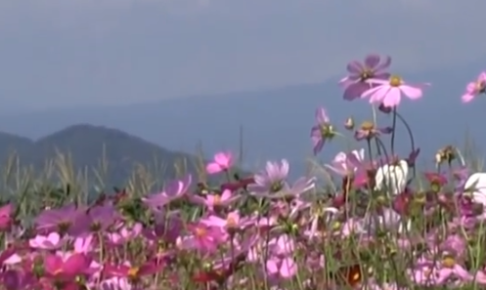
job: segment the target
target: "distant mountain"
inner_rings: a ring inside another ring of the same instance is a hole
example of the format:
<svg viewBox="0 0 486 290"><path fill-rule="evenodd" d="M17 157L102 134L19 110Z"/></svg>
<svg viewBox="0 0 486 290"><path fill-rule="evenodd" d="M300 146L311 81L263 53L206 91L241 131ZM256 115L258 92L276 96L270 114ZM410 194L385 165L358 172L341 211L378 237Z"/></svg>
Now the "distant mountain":
<svg viewBox="0 0 486 290"><path fill-rule="evenodd" d="M100 168L102 160L106 161L107 167L105 181L108 186L121 185L129 179L136 166L140 164L148 167L155 175L158 170L160 176L155 176L163 181L177 177L179 172L174 168L174 164L187 165L187 172L195 174L197 158L192 155L168 150L122 131L101 126L84 124L82 125L73 125L35 141L7 133L0 133L0 161L3 165L13 153L17 154L22 165L33 165L36 170L43 170L46 160L53 160L61 153L70 158L75 169L94 168Z"/></svg>
<svg viewBox="0 0 486 290"><path fill-rule="evenodd" d="M371 108L366 100L348 102L342 99L342 90L337 84L337 79L318 84L306 84L262 91L232 93L216 96L198 96L125 106L77 108L20 114L0 115L0 130L35 138L73 124L84 123L103 125L119 129L170 149L191 153L199 143L208 157L221 149L240 150L240 128L243 128L243 165L253 170L261 167L266 160L287 158L293 163L293 176L302 174L306 169L304 160L312 156L309 131L314 122L314 111L319 106L325 106L333 122L339 127L347 117L353 116L358 123L371 118ZM412 127L416 144L422 148L421 158L426 162L432 162L435 150L446 144L462 146L468 133L480 148L486 148L486 136L484 132L486 101L481 99L467 105L461 104L460 97L467 82L474 78L485 66L479 62L458 67L412 74L404 76L411 83L429 82L433 85L426 88L423 99L415 101L404 99L400 111ZM365 146L337 138L326 148L320 158L327 161L345 146ZM399 123L398 152L406 155L411 148L403 126ZM387 125L391 123L389 116L380 116L379 124Z"/></svg>

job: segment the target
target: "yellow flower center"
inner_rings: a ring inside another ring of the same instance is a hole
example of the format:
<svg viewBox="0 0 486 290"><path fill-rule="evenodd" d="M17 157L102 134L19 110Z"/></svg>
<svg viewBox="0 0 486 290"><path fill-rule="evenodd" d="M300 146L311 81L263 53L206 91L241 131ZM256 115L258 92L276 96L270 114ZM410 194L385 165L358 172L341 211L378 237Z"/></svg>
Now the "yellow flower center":
<svg viewBox="0 0 486 290"><path fill-rule="evenodd" d="M325 124L320 127L321 135L325 138L330 138L334 136L334 127L330 124Z"/></svg>
<svg viewBox="0 0 486 290"><path fill-rule="evenodd" d="M447 257L442 260L442 266L448 268L453 268L456 263L455 259L451 257Z"/></svg>
<svg viewBox="0 0 486 290"><path fill-rule="evenodd" d="M337 221L334 221L331 226L332 226L332 229L335 230L339 230L341 227L341 222Z"/></svg>
<svg viewBox="0 0 486 290"><path fill-rule="evenodd" d="M390 86L395 87L399 87L402 83L402 81L401 77L394 75L396 76L391 76L389 82Z"/></svg>
<svg viewBox="0 0 486 290"><path fill-rule="evenodd" d="M374 128L374 123L370 121L364 121L361 126L361 129L365 131L372 131Z"/></svg>
<svg viewBox="0 0 486 290"><path fill-rule="evenodd" d="M137 277L138 274L140 269L139 267L131 267L128 271L127 273L129 277Z"/></svg>

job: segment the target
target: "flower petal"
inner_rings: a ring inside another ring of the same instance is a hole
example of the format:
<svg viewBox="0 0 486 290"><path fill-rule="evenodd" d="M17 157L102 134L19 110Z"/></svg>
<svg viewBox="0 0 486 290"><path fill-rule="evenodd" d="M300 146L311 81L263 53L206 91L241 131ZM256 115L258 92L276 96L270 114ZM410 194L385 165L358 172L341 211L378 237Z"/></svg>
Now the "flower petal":
<svg viewBox="0 0 486 290"><path fill-rule="evenodd" d="M365 59L365 64L368 68L375 69L378 65L380 62L380 56L376 54L369 54Z"/></svg>
<svg viewBox="0 0 486 290"><path fill-rule="evenodd" d="M408 98L413 99L417 99L422 97L423 93L422 89L420 88L415 87L407 85L404 85L400 86L400 89Z"/></svg>

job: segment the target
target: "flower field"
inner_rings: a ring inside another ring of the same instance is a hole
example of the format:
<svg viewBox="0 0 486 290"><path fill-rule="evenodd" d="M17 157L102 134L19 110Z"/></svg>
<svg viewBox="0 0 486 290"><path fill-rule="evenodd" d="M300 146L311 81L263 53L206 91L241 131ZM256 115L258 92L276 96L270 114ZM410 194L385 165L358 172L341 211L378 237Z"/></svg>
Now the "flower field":
<svg viewBox="0 0 486 290"><path fill-rule="evenodd" d="M217 175L226 181L212 185L193 175L184 175L165 184L162 190L151 192L146 187L119 189L110 194L101 194L93 203L76 196L76 188L40 198L20 194L13 200L4 200L0 210L0 289L74 290L78 289L133 290L240 290L417 289L486 289L486 172L476 172L466 164L460 150L452 146L438 147L433 171L425 171L415 165L421 152L413 137L413 131L400 111L400 103L426 98L428 83L412 84L389 72L392 58L369 54L363 62L353 61L347 65L348 75L339 82L345 101L362 102L364 107L374 106L379 114L389 115L390 124L378 124L374 121L349 119L335 124L324 107L316 109L315 124L310 124L310 146L316 156L326 149L326 143L353 139L353 149L336 153L335 158L319 167L329 176L323 189L316 175L289 180L290 165L287 160L268 161L264 168L252 175L242 176L236 171L235 156L231 151L219 151L202 169L205 175ZM457 99L467 104L486 92L486 72L466 86L465 94ZM407 127L411 149L407 156L396 155L395 136L397 124Z"/></svg>

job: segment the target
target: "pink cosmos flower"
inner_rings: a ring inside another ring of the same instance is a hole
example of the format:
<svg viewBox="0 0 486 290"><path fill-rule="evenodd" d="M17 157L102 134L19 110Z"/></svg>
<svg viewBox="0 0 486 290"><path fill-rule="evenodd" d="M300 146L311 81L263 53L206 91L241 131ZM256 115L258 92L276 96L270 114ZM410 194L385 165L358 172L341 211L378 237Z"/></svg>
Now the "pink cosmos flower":
<svg viewBox="0 0 486 290"><path fill-rule="evenodd" d="M188 174L185 178L171 181L165 186L163 191L159 193L150 195L150 196L142 198L143 203L147 205L150 209L156 212L160 211L163 207L172 202L180 198L184 197L192 183L192 176Z"/></svg>
<svg viewBox="0 0 486 290"><path fill-rule="evenodd" d="M233 163L233 156L231 152L219 152L214 155L214 161L207 164L206 169L207 173L210 174L214 174L229 170L232 167Z"/></svg>
<svg viewBox="0 0 486 290"><path fill-rule="evenodd" d="M214 211L216 207L217 208L224 208L232 204L242 196L234 195L232 191L228 189L224 189L222 194L209 194L205 196L193 195L190 197L190 201L198 204L206 206L210 211Z"/></svg>
<svg viewBox="0 0 486 290"><path fill-rule="evenodd" d="M397 76L391 76L389 80L384 80L374 79L367 81L378 86L371 88L363 93L361 97L370 97L369 102L371 103L382 104L386 107L397 107L400 103L402 96L402 94L409 98L413 100L421 98L423 94L423 92L421 88L408 85L403 81L401 77Z"/></svg>
<svg viewBox="0 0 486 290"><path fill-rule="evenodd" d="M316 120L316 124L311 129L311 138L313 146L313 151L316 156L323 148L326 142L334 137L336 133L324 108L320 106L316 111L315 116Z"/></svg>
<svg viewBox="0 0 486 290"><path fill-rule="evenodd" d="M53 232L46 236L42 235L38 235L33 238L29 240L29 245L31 248L38 249L44 249L49 250L56 249L62 246L61 242L61 238L59 234L57 232Z"/></svg>
<svg viewBox="0 0 486 290"><path fill-rule="evenodd" d="M325 164L325 168L326 167L341 176L345 176L354 173L360 167L361 167L364 160L364 149L362 149L353 151L347 154L345 152L341 152L337 154L331 164Z"/></svg>
<svg viewBox="0 0 486 290"><path fill-rule="evenodd" d="M200 222L210 227L213 226L221 228L230 232L243 229L249 225L249 219L241 216L238 211L232 211L227 214L225 219L215 215L212 215L206 218L201 219Z"/></svg>
<svg viewBox="0 0 486 290"><path fill-rule="evenodd" d="M203 223L199 222L200 223L194 223L187 225L187 228L191 234L190 236L184 237L180 239L178 244L181 248L188 249L197 249L204 252L213 252L217 249L221 242L226 240L224 233L219 227L209 226Z"/></svg>
<svg viewBox="0 0 486 290"><path fill-rule="evenodd" d="M462 95L461 100L462 98L463 103L468 103L474 99L478 95L486 92L486 72L481 72L475 81L469 83L466 87L466 92Z"/></svg>

